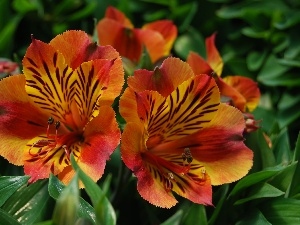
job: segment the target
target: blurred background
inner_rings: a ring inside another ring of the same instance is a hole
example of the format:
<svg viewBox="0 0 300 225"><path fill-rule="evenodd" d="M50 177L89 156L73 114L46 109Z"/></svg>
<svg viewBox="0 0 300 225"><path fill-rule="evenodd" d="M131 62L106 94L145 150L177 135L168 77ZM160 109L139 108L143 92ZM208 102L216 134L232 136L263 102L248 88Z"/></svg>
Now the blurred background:
<svg viewBox="0 0 300 225"><path fill-rule="evenodd" d="M232 75L239 75L249 77L257 82L262 94L259 107L254 111L255 119L260 121L260 130L248 136L246 142L250 148L257 152L252 172L257 172L269 166L288 165L293 159L293 154L300 126L300 0L170 0L0 0L0 59L8 59L18 63L22 71L21 62L27 48L31 42L31 35L40 40L48 42L58 34L70 29L77 29L84 30L92 36L96 35L94 29L98 21L104 17L107 6L111 5L119 9L129 18L136 27L140 27L146 23L161 19L171 19L178 28L178 36L172 51L172 55L185 60L190 50L194 51L205 57L205 38L216 32L216 45L224 61L223 76ZM118 200L118 196L114 196L113 205L119 213L120 224L159 224L160 221L166 220L179 209L185 209L189 204L185 203L171 210L165 210L156 208L143 201L136 191L135 182L131 182L122 193L118 192L122 197ZM22 175L22 168L15 168L1 158L0 175ZM108 171L118 175L119 157L117 151L108 164ZM193 207L190 212L195 215L200 215L204 208ZM269 146L262 142L262 134L266 134L270 139ZM222 200L222 186L214 197ZM209 208L205 215L211 218L214 214L213 209ZM276 186L276 178L272 184L278 188L287 188L281 183ZM116 180L109 174L105 177L112 180L112 186ZM0 78L9 75L1 70ZM292 179L293 174L286 172L288 179ZM220 215L212 221L223 220ZM237 215L231 215L237 222ZM131 221L136 216L136 223ZM188 219L184 224L191 224ZM188 214L179 214L184 216L188 218ZM144 210L136 211L138 207ZM55 203L50 201L49 206ZM130 194L133 189L135 194ZM147 217L147 221L142 220Z"/></svg>

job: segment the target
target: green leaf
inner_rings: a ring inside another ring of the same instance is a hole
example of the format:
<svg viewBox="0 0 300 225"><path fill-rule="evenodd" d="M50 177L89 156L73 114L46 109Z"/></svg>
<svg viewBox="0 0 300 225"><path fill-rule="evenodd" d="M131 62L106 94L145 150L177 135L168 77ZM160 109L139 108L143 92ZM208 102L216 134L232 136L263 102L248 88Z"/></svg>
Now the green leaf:
<svg viewBox="0 0 300 225"><path fill-rule="evenodd" d="M183 210L178 210L177 212L165 221L159 225L179 225L181 224L180 221L182 217L183 213Z"/></svg>
<svg viewBox="0 0 300 225"><path fill-rule="evenodd" d="M40 216L49 198L46 182L44 181L38 181L28 186L24 186L12 195L5 203L1 208L6 211L10 214L22 224L27 225L33 224Z"/></svg>
<svg viewBox="0 0 300 225"><path fill-rule="evenodd" d="M267 221L267 220L264 216L259 210L255 209L254 209L248 213L247 214L244 218L238 221L235 225L272 225L271 223Z"/></svg>
<svg viewBox="0 0 300 225"><path fill-rule="evenodd" d="M300 200L292 199L280 198L268 201L260 207L260 209L268 221L273 225L294 225L299 224L300 218L299 210L300 208Z"/></svg>
<svg viewBox="0 0 300 225"><path fill-rule="evenodd" d="M22 17L21 15L17 15L12 17L11 17L9 21L0 31L0 51L1 57L10 57L11 50L13 43L15 32L16 29Z"/></svg>
<svg viewBox="0 0 300 225"><path fill-rule="evenodd" d="M96 224L96 220L95 211L93 207L82 198L80 196L79 201L78 217L86 218L94 224ZM51 173L49 180L48 190L51 197L55 199L58 199L59 196L65 187L65 185L61 183L61 182L57 177L52 174Z"/></svg>
<svg viewBox="0 0 300 225"><path fill-rule="evenodd" d="M74 225L76 220L77 220L77 211L79 207L79 193L78 178L77 174L76 174L71 181L64 189L57 199L53 215L53 220L54 224L59 225Z"/></svg>
<svg viewBox="0 0 300 225"><path fill-rule="evenodd" d="M0 206L2 206L9 197L14 193L22 186L28 182L29 177L27 176L4 176L0 177Z"/></svg>
<svg viewBox="0 0 300 225"><path fill-rule="evenodd" d="M276 165L276 161L273 153L268 144L266 140L263 132L262 129L259 129L255 132L250 133L245 136L246 140L246 144L249 148L253 150L254 154L254 162L252 170L253 172L260 171L265 168L272 167Z"/></svg>
<svg viewBox="0 0 300 225"><path fill-rule="evenodd" d="M248 195L250 197L240 199L233 204L235 205L239 205L252 200L269 197L276 197L284 195L284 192L267 183L261 183L263 184L259 184L252 187Z"/></svg>
<svg viewBox="0 0 300 225"><path fill-rule="evenodd" d="M250 71L255 71L259 69L262 65L266 57L267 53L268 52L264 50L263 52L253 51L248 54L246 59L247 65Z"/></svg>
<svg viewBox="0 0 300 225"><path fill-rule="evenodd" d="M69 21L74 21L82 19L92 14L97 4L97 2L96 1L92 1L84 7L79 10L77 10L72 14L66 17L66 20Z"/></svg>
<svg viewBox="0 0 300 225"><path fill-rule="evenodd" d="M18 222L15 218L0 208L0 225L22 225L22 224Z"/></svg>
<svg viewBox="0 0 300 225"><path fill-rule="evenodd" d="M286 76L286 74L285 74L290 68L290 67L282 65L283 64L278 63L278 59L273 55L271 54L268 58L266 62L263 66L261 70L258 75L258 76L257 80L266 85L273 86L283 85L285 83L279 82L286 79L286 77L282 77L282 79L278 80L278 78L282 76Z"/></svg>
<svg viewBox="0 0 300 225"><path fill-rule="evenodd" d="M292 163L288 165L281 171L269 181L270 184L284 192L288 192L287 191L289 187L293 176L296 168L297 164L296 162L292 162Z"/></svg>
<svg viewBox="0 0 300 225"><path fill-rule="evenodd" d="M274 167L265 169L265 170L250 174L240 180L235 186L229 195L229 197L232 197L239 193L246 188L259 183L260 182L265 181L269 179L277 174L285 168L285 167L282 166L281 165Z"/></svg>
<svg viewBox="0 0 300 225"><path fill-rule="evenodd" d="M192 204L194 205L191 205L183 217L181 223L179 224L186 225L191 225L189 224L198 225L207 225L207 221L206 210L204 205Z"/></svg>
<svg viewBox="0 0 300 225"><path fill-rule="evenodd" d="M297 161L297 165L292 178L291 181L290 187L287 195L290 197L295 197L295 196L300 194L300 175L299 177L300 171L300 134L299 132L298 136L295 149L294 156L294 161Z"/></svg>
<svg viewBox="0 0 300 225"><path fill-rule="evenodd" d="M279 164L288 165L292 158L292 157L290 149L289 138L288 134L287 129L283 129L280 133L276 139L272 149L274 153L276 160L277 164Z"/></svg>
<svg viewBox="0 0 300 225"><path fill-rule="evenodd" d="M78 170L78 174L80 179L84 185L86 191L90 198L95 209L96 215L96 224L103 225L101 224L110 225L115 225L116 223L116 215L114 209L109 201L106 197L105 194L97 184L88 176L80 169L75 160L73 155L71 155L71 161L72 165L77 172Z"/></svg>

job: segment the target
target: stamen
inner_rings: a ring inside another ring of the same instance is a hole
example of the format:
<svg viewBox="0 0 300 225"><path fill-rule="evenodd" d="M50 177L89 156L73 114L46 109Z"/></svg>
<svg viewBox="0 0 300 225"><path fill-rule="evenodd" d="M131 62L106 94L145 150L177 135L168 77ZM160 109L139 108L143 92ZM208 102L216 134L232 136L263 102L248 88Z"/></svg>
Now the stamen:
<svg viewBox="0 0 300 225"><path fill-rule="evenodd" d="M202 178L204 180L205 180L206 172L206 170L204 166L201 170Z"/></svg>
<svg viewBox="0 0 300 225"><path fill-rule="evenodd" d="M70 152L68 150L67 145L62 145L62 149L63 148L68 159L69 161L70 159Z"/></svg>
<svg viewBox="0 0 300 225"><path fill-rule="evenodd" d="M49 135L49 129L51 124L53 124L54 120L51 116L48 118L48 122L47 131L46 133L48 138Z"/></svg>
<svg viewBox="0 0 300 225"><path fill-rule="evenodd" d="M57 142L58 130L58 129L60 126L60 121L56 121L55 124L56 133L55 136L55 142Z"/></svg>
<svg viewBox="0 0 300 225"><path fill-rule="evenodd" d="M191 152L189 148L185 148L183 153L182 154L182 158L184 162L184 166L185 164L185 160L188 164L188 165L192 163L193 159L192 154L191 156Z"/></svg>

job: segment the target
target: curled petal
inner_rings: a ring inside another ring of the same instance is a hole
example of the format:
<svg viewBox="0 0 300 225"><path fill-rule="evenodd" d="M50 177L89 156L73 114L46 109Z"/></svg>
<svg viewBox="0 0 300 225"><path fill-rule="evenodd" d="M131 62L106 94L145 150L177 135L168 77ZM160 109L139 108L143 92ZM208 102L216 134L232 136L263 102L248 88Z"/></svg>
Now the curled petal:
<svg viewBox="0 0 300 225"><path fill-rule="evenodd" d="M42 114L40 110L33 105L30 100L25 91L25 76L21 75L14 75L1 80L0 91L0 122L1 126L0 131L0 138L2 143L0 146L0 155L7 159L10 162L16 165L23 165L23 148L29 140L45 131L48 118L45 114Z"/></svg>
<svg viewBox="0 0 300 225"><path fill-rule="evenodd" d="M153 90L158 92L165 97L169 95L173 91L174 91L176 87L186 80L194 76L193 72L189 65L177 58L169 57L163 63L160 68L157 68L153 71L143 70L139 70L135 71L134 76L128 78L128 84L134 91L138 92L146 90Z"/></svg>
<svg viewBox="0 0 300 225"><path fill-rule="evenodd" d="M213 70L218 76L222 76L221 75L223 68L223 61L215 45L215 39L216 33L215 33L210 36L211 37L206 38L205 44L206 43L207 61L210 66Z"/></svg>
<svg viewBox="0 0 300 225"><path fill-rule="evenodd" d="M207 62L198 54L194 52L190 52L187 58L187 62L191 67L194 73L197 74L206 74L210 75L213 71L213 70Z"/></svg>
<svg viewBox="0 0 300 225"><path fill-rule="evenodd" d="M122 12L115 8L111 6L109 6L106 11L105 16L105 18L108 18L114 20L118 22L124 26L129 28L133 28L133 26L131 22Z"/></svg>
<svg viewBox="0 0 300 225"><path fill-rule="evenodd" d="M173 22L168 20L161 20L146 24L141 28L143 29L156 31L160 34L162 35L164 41L163 46L163 52L159 53L163 56L165 56L169 55L170 52L174 42L177 36L177 29Z"/></svg>
<svg viewBox="0 0 300 225"><path fill-rule="evenodd" d="M146 49L150 57L152 62L155 62L161 58L166 55L165 52L164 47L165 49L165 41L163 37L160 33L153 30L147 29L141 30L143 29L139 29L137 30L138 32L139 38Z"/></svg>

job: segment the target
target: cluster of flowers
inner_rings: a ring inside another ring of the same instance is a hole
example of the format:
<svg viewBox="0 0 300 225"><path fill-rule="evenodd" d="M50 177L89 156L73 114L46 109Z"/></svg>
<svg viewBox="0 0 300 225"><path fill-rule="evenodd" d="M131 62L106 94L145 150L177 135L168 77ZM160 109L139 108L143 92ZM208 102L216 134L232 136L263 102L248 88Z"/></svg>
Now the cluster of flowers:
<svg viewBox="0 0 300 225"><path fill-rule="evenodd" d="M171 21L165 20L147 24L141 28L135 28L124 14L113 7L109 7L104 18L96 25L100 45L91 41L86 32L71 30L57 36L47 44L32 37L32 43L28 48L23 60L23 74L9 76L0 81L0 137L1 141L0 154L10 162L16 165L23 165L25 174L30 176L30 182L48 178L51 172L66 184L71 180L75 173L70 162L70 155L73 154L79 165L95 182L104 174L105 163L121 141L121 157L126 166L132 170L137 179L137 189L141 196L154 205L169 208L177 203L173 192L198 204L212 205L212 185L219 185L236 181L247 174L252 165L253 152L244 144L244 133L254 131L257 127L250 112L256 107L260 94L256 83L248 78L237 76L220 77L222 71L223 63L214 43L215 34L206 39L208 61L195 53L190 53L186 62L169 55L177 34L177 28ZM143 53L143 48L147 51L152 63L162 62L151 71L144 69L135 69L134 74L128 77L126 87L119 101L119 112L126 122L122 135L112 105L116 97L121 94L124 83L124 71L123 66L125 58L137 65Z"/></svg>

